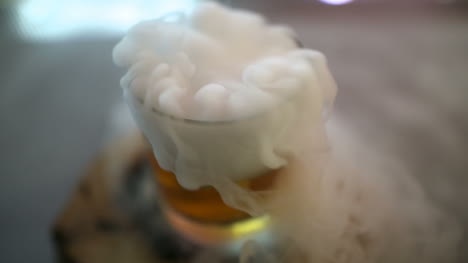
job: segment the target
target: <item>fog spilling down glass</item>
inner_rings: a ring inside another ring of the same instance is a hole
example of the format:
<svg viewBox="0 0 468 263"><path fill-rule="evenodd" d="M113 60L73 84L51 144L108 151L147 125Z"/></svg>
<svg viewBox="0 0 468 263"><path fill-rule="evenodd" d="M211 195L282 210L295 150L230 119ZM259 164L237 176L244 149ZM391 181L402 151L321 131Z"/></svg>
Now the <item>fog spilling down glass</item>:
<svg viewBox="0 0 468 263"><path fill-rule="evenodd" d="M171 152L182 150L173 145L174 139L181 135L180 131L189 132L180 138L190 138L188 143L193 147L196 143L198 153L206 152L207 156L196 156L199 162L205 157L213 162L219 161L224 168L213 176L236 178L233 182L249 192L265 192L271 190L281 169L272 169L245 162L245 157L241 156L237 158L231 156L234 152L230 153L227 144L233 144L232 140L238 140L237 144L247 148L235 151L242 155L248 155L255 142L258 138L252 131L251 125L257 126L262 117L243 120L220 122L198 121L175 118L157 111L151 111L152 117L159 125L152 126L151 133L152 147L155 153L150 153L152 167L157 188L163 207L164 213L173 227L185 236L193 241L205 244L221 243L234 240L265 229L268 224L269 219L268 215L252 216L245 212L225 204L219 193L212 185L197 185L196 189L187 188L181 185L175 173L161 167L160 162L172 163L176 162L167 158L180 158L189 163L186 154ZM197 169L192 171L184 171L182 176L189 177L197 173ZM154 142L156 133L160 135L158 142ZM201 164L197 163L192 166L199 168ZM220 155L216 158L209 158L215 155ZM168 134L169 130L175 133ZM254 159L250 156L250 162ZM196 135L205 134L201 137Z"/></svg>
<svg viewBox="0 0 468 263"><path fill-rule="evenodd" d="M152 146L155 175L168 218L175 228L195 239L211 242L258 230L266 226L269 195L279 174L295 156L301 155L313 137L317 137L325 115L335 96L336 86L328 70L325 57L319 52L298 46L294 32L286 26L268 24L262 16L248 11L227 8L214 3L202 4L190 14L176 14L174 20L167 21L167 17L142 22L134 26L113 50L114 63L129 70L121 80L125 100L136 122ZM197 234L201 231L213 234L202 237Z"/></svg>

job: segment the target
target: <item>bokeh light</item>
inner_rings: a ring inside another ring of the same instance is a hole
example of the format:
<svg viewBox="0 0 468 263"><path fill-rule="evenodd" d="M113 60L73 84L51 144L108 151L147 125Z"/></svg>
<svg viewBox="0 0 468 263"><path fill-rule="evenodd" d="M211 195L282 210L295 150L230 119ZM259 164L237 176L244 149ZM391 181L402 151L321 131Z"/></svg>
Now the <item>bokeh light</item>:
<svg viewBox="0 0 468 263"><path fill-rule="evenodd" d="M347 4L353 2L353 0L320 0L320 2L327 4L334 5L338 5Z"/></svg>
<svg viewBox="0 0 468 263"><path fill-rule="evenodd" d="M115 1L103 0L71 0L67 1L55 0L27 0L22 2L17 9L19 30L23 37L29 39L52 40L61 39L74 36L78 34L96 32L100 34L122 34L132 25L142 20L157 17L170 12L182 11L183 12L190 10L194 7L196 0L174 0L170 1L158 0Z"/></svg>

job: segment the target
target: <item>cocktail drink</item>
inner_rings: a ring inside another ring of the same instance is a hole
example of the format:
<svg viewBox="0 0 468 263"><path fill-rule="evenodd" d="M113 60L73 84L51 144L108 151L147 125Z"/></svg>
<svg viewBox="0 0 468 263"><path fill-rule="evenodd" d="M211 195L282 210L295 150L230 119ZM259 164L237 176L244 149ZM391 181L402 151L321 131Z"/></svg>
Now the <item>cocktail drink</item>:
<svg viewBox="0 0 468 263"><path fill-rule="evenodd" d="M145 21L135 25L114 49L114 62L129 69L121 81L125 98L135 120L153 148L152 164L156 180L168 217L175 227L196 240L199 230L210 226L214 234L202 240L220 240L257 231L267 224L268 198L274 191L278 176L288 176L284 172L290 162L309 146L310 137L315 135L335 96L335 84L327 68L324 56L316 51L298 47L294 32L287 27L269 24L259 15L246 11L230 9L214 3L204 3L189 14L172 14L156 20Z"/></svg>

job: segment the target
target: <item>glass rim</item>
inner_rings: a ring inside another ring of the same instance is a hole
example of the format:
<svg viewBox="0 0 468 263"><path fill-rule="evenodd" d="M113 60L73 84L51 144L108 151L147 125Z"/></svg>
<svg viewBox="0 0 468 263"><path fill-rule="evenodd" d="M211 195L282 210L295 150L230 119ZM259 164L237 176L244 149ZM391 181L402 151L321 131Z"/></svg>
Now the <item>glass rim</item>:
<svg viewBox="0 0 468 263"><path fill-rule="evenodd" d="M243 118L232 119L220 120L204 120L178 117L162 111L154 107L151 107L151 112L160 116L160 117L167 118L173 121L190 124L204 125L208 126L225 125L238 123L244 121L248 121L265 115L272 110L278 107L289 100L282 101L284 102L279 103L273 107L267 108L254 114L248 116Z"/></svg>

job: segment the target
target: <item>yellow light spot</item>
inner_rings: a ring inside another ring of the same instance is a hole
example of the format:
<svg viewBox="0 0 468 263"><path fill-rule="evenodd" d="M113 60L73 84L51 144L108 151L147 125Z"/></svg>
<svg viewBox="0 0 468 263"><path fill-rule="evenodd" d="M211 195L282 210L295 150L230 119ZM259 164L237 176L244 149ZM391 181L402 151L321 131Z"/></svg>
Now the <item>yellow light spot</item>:
<svg viewBox="0 0 468 263"><path fill-rule="evenodd" d="M236 238L244 235L253 233L259 231L263 229L267 226L270 221L270 220L269 216L262 216L260 217L252 218L244 221L233 224L230 228L231 232L231 235Z"/></svg>

